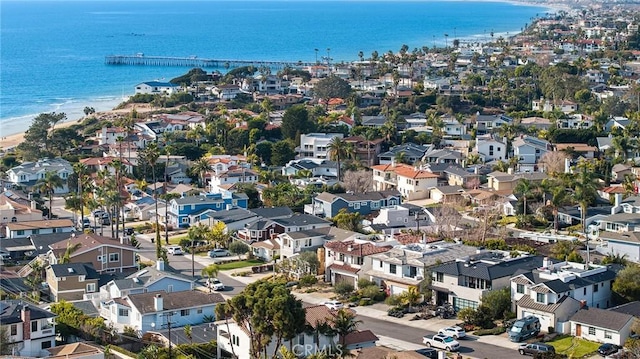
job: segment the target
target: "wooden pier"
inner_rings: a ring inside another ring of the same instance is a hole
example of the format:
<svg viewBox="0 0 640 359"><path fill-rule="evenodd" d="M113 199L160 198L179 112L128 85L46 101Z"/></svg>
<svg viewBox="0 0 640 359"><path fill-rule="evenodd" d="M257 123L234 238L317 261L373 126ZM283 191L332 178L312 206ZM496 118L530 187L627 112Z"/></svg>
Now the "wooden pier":
<svg viewBox="0 0 640 359"><path fill-rule="evenodd" d="M235 68L244 66L265 67L280 69L287 67L302 67L315 65L315 63L306 62L276 61L252 60L232 60L200 58L196 56L186 57L145 56L144 54L137 54L135 55L109 55L104 58L107 65L127 65L150 66L181 67L216 68Z"/></svg>

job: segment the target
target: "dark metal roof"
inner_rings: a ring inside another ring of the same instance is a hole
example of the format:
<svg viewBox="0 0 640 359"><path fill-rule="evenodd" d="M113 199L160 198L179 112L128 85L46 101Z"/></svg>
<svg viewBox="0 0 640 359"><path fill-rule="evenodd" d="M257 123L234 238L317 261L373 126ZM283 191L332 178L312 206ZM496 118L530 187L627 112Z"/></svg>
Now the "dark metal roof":
<svg viewBox="0 0 640 359"><path fill-rule="evenodd" d="M584 307L571 317L570 320L579 323L615 331L621 330L628 322L633 320L633 316L631 315L614 311L590 307Z"/></svg>
<svg viewBox="0 0 640 359"><path fill-rule="evenodd" d="M56 315L27 302L19 300L5 300L0 302L0 323L5 324L22 323L21 314L21 310L27 307L30 311L30 316L31 320L51 318L55 317Z"/></svg>
<svg viewBox="0 0 640 359"><path fill-rule="evenodd" d="M168 310L177 310L199 306L210 305L223 302L225 301L221 294L217 293L206 293L195 290L193 291L181 291L168 293L164 291L160 291L129 295L128 297L132 304L139 310L141 314L153 313L157 312L154 306L154 300L156 295L161 295L163 299L163 311Z"/></svg>
<svg viewBox="0 0 640 359"><path fill-rule="evenodd" d="M254 213L261 217L266 218L275 218L293 215L293 211L288 207L264 207L260 208L256 208L248 210Z"/></svg>
<svg viewBox="0 0 640 359"><path fill-rule="evenodd" d="M85 276L85 279L98 279L99 275L98 274L91 263L68 263L64 264L57 264L51 265L51 269L52 269L56 277L61 278L59 277Z"/></svg>
<svg viewBox="0 0 640 359"><path fill-rule="evenodd" d="M492 264L480 261L466 263L461 261L450 262L432 268L432 272L440 272L456 276L464 276L473 277L486 280L492 280L509 276L510 277L519 272L526 272L542 266L543 257L539 256L529 256L512 260L500 262L496 264Z"/></svg>

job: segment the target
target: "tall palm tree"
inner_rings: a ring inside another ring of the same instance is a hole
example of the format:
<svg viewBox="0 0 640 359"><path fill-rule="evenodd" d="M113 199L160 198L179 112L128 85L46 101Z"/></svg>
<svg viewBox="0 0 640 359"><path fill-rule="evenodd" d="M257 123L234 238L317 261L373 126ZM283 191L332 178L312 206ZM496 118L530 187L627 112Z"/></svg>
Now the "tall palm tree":
<svg viewBox="0 0 640 359"><path fill-rule="evenodd" d="M210 264L202 269L202 276L208 278L215 278L218 274L219 272L219 268L217 264Z"/></svg>
<svg viewBox="0 0 640 359"><path fill-rule="evenodd" d="M535 186L535 184L530 181L526 179L520 179L517 183L514 192L518 193L522 195L523 203L523 215L526 216L527 214L527 201Z"/></svg>
<svg viewBox="0 0 640 359"><path fill-rule="evenodd" d="M327 147L328 149L328 154L331 160L336 160L338 168L337 170L338 176L338 181L342 180L341 179L341 160L347 158L347 143L341 138L336 136L332 139Z"/></svg>
<svg viewBox="0 0 640 359"><path fill-rule="evenodd" d="M586 216L588 207L594 202L597 197L597 192L600 187L597 175L586 164L582 164L579 172L577 174L573 179L573 185L574 191L573 195L574 201L580 205L581 213L582 228L586 238L587 252L587 266L590 260L589 242L589 237L586 230Z"/></svg>
<svg viewBox="0 0 640 359"><path fill-rule="evenodd" d="M122 176L126 169L124 163L120 160L113 160L111 166L115 172L115 184L114 182L115 188L114 187L115 195L115 230L115 240L119 239L119 232L120 218L122 210L122 201L123 203L122 192L123 187L122 184ZM123 233L124 231L124 220L122 221L123 227Z"/></svg>
<svg viewBox="0 0 640 359"><path fill-rule="evenodd" d="M371 141L375 139L376 137L376 133L375 131L371 129L367 129L363 134L363 136L366 142L367 146L367 166L371 166L372 165L371 158Z"/></svg>
<svg viewBox="0 0 640 359"><path fill-rule="evenodd" d="M557 233L558 227L558 220L559 208L560 208L570 203L570 197L565 186L561 182L557 181L549 181L542 184L551 190L551 198L547 204L552 208L552 212L554 217L554 229Z"/></svg>
<svg viewBox="0 0 640 359"><path fill-rule="evenodd" d="M351 333L356 331L358 329L358 325L363 322L355 319L355 315L352 311L344 309L339 309L335 316L331 321L335 331L339 336L341 347L346 348L345 344L346 336Z"/></svg>
<svg viewBox="0 0 640 359"><path fill-rule="evenodd" d="M84 217L84 192L88 183L87 178L88 180L88 169L86 165L80 162L76 162L73 166L74 171L77 177L78 185L77 184L80 213L80 218L83 219Z"/></svg>
<svg viewBox="0 0 640 359"><path fill-rule="evenodd" d="M211 168L211 167L207 158L203 157L195 161L192 167L191 168L193 172L191 173L197 173L199 178L200 184L201 187L205 187L205 183L206 179L205 178L207 170L208 172Z"/></svg>
<svg viewBox="0 0 640 359"><path fill-rule="evenodd" d="M152 176L154 185L153 192L154 190L155 213L155 225L156 233L155 237L156 245L156 251L157 259L161 257L162 252L160 240L160 232L159 221L157 188L156 177L156 170L157 161L159 157L159 150L156 143L150 143L145 149L143 155L146 161L152 168ZM152 243L155 241L152 239Z"/></svg>
<svg viewBox="0 0 640 359"><path fill-rule="evenodd" d="M48 218L51 219L52 217L52 204L53 196L56 188L61 188L65 185L62 179L55 171L50 171L45 173L45 176L36 182L36 187L40 193L48 196L49 200L49 209Z"/></svg>

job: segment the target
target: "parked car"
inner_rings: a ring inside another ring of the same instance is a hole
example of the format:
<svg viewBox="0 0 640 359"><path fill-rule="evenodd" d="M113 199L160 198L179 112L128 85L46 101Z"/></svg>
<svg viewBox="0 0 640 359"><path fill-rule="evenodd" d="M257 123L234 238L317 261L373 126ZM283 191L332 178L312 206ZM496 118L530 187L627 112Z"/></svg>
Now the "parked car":
<svg viewBox="0 0 640 359"><path fill-rule="evenodd" d="M206 286L216 291L223 291L225 288L224 284L218 279L216 278L208 278L206 282Z"/></svg>
<svg viewBox="0 0 640 359"><path fill-rule="evenodd" d="M97 209L93 211L92 214L94 218L101 217L102 215L106 213L105 211L104 213L104 211L100 209Z"/></svg>
<svg viewBox="0 0 640 359"><path fill-rule="evenodd" d="M463 338L466 337L466 333L464 329L458 326L454 326L452 327L446 327L439 330L438 333L452 337L455 339Z"/></svg>
<svg viewBox="0 0 640 359"><path fill-rule="evenodd" d="M167 252L168 254L177 255L183 255L183 252L181 247L179 246L167 246Z"/></svg>
<svg viewBox="0 0 640 359"><path fill-rule="evenodd" d="M336 300L333 300L322 303L326 306L326 307L332 310L338 310L343 308L344 306L342 302Z"/></svg>
<svg viewBox="0 0 640 359"><path fill-rule="evenodd" d="M0 251L0 259L4 260L8 260L11 259L10 253L5 251Z"/></svg>
<svg viewBox="0 0 640 359"><path fill-rule="evenodd" d="M86 229L91 228L91 223L89 218L88 217L84 217L84 218L78 220L78 224L79 228L83 230Z"/></svg>
<svg viewBox="0 0 640 359"><path fill-rule="evenodd" d="M438 359L438 350L431 348L426 348L422 349L416 350L416 353L420 354L430 359Z"/></svg>
<svg viewBox="0 0 640 359"><path fill-rule="evenodd" d="M460 347L459 343L453 338L449 336L440 334L437 334L432 337L427 336L423 337L423 343L429 347L432 347L442 349L449 351L457 351Z"/></svg>
<svg viewBox="0 0 640 359"><path fill-rule="evenodd" d="M509 339L513 342L519 342L538 335L539 334L541 325L538 317L532 316L528 316L523 318L516 321L513 325L508 332Z"/></svg>
<svg viewBox="0 0 640 359"><path fill-rule="evenodd" d="M100 220L102 225L110 225L111 223L111 218L108 213L103 213L101 216Z"/></svg>
<svg viewBox="0 0 640 359"><path fill-rule="evenodd" d="M617 353L620 348L619 346L613 344L607 343L605 343L600 346L597 351L600 355L604 356L611 355Z"/></svg>
<svg viewBox="0 0 640 359"><path fill-rule="evenodd" d="M224 249L215 249L208 251L208 256L212 258L229 256L230 254L228 250Z"/></svg>
<svg viewBox="0 0 640 359"><path fill-rule="evenodd" d="M541 343L537 343L521 344L518 351L521 355L530 355L534 356L538 354L555 353L555 349L553 346Z"/></svg>
<svg viewBox="0 0 640 359"><path fill-rule="evenodd" d="M129 235L129 236L134 234L134 228L128 227L130 228L125 228L124 233L125 235Z"/></svg>

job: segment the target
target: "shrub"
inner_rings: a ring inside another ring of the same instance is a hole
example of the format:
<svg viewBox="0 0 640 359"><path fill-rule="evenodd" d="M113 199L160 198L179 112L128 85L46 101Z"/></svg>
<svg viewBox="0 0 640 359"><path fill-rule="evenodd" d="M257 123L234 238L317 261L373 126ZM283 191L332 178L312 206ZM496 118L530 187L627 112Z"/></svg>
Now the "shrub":
<svg viewBox="0 0 640 359"><path fill-rule="evenodd" d="M344 282L340 282L335 285L334 290L335 293L341 296L347 296L354 292L354 286L351 284Z"/></svg>
<svg viewBox="0 0 640 359"><path fill-rule="evenodd" d="M314 275L309 274L302 276L299 280L299 284L297 284L301 287L310 287L316 284L318 280L317 279Z"/></svg>
<svg viewBox="0 0 640 359"><path fill-rule="evenodd" d="M483 329L477 330L472 333L474 335L480 336L489 335L498 335L502 334L506 332L506 328L504 327L495 327L497 328L489 329Z"/></svg>
<svg viewBox="0 0 640 359"><path fill-rule="evenodd" d="M358 302L360 300L360 296L358 295L353 295L347 299L349 300L347 301L352 302Z"/></svg>
<svg viewBox="0 0 640 359"><path fill-rule="evenodd" d="M364 299L360 299L359 303L358 301L359 306L367 306L373 304L372 300L371 299L367 299L363 298Z"/></svg>
<svg viewBox="0 0 640 359"><path fill-rule="evenodd" d="M357 283L358 283L358 288L362 289L371 286L377 286L375 282L365 279L359 279Z"/></svg>
<svg viewBox="0 0 640 359"><path fill-rule="evenodd" d="M229 246L229 252L236 255L242 255L248 252L249 252L249 246L246 244L240 241L233 241Z"/></svg>
<svg viewBox="0 0 640 359"><path fill-rule="evenodd" d="M396 306L400 305L401 301L400 297L397 295L391 295L385 299L385 304L392 306Z"/></svg>
<svg viewBox="0 0 640 359"><path fill-rule="evenodd" d="M473 323L475 316L475 310L471 308L464 308L460 310L459 310L457 314L458 318L464 321L464 323L469 324L475 324Z"/></svg>
<svg viewBox="0 0 640 359"><path fill-rule="evenodd" d="M359 292L360 296L363 297L372 298L372 299L377 297L380 292L380 291L379 287L374 285L375 286L369 286L362 288Z"/></svg>

